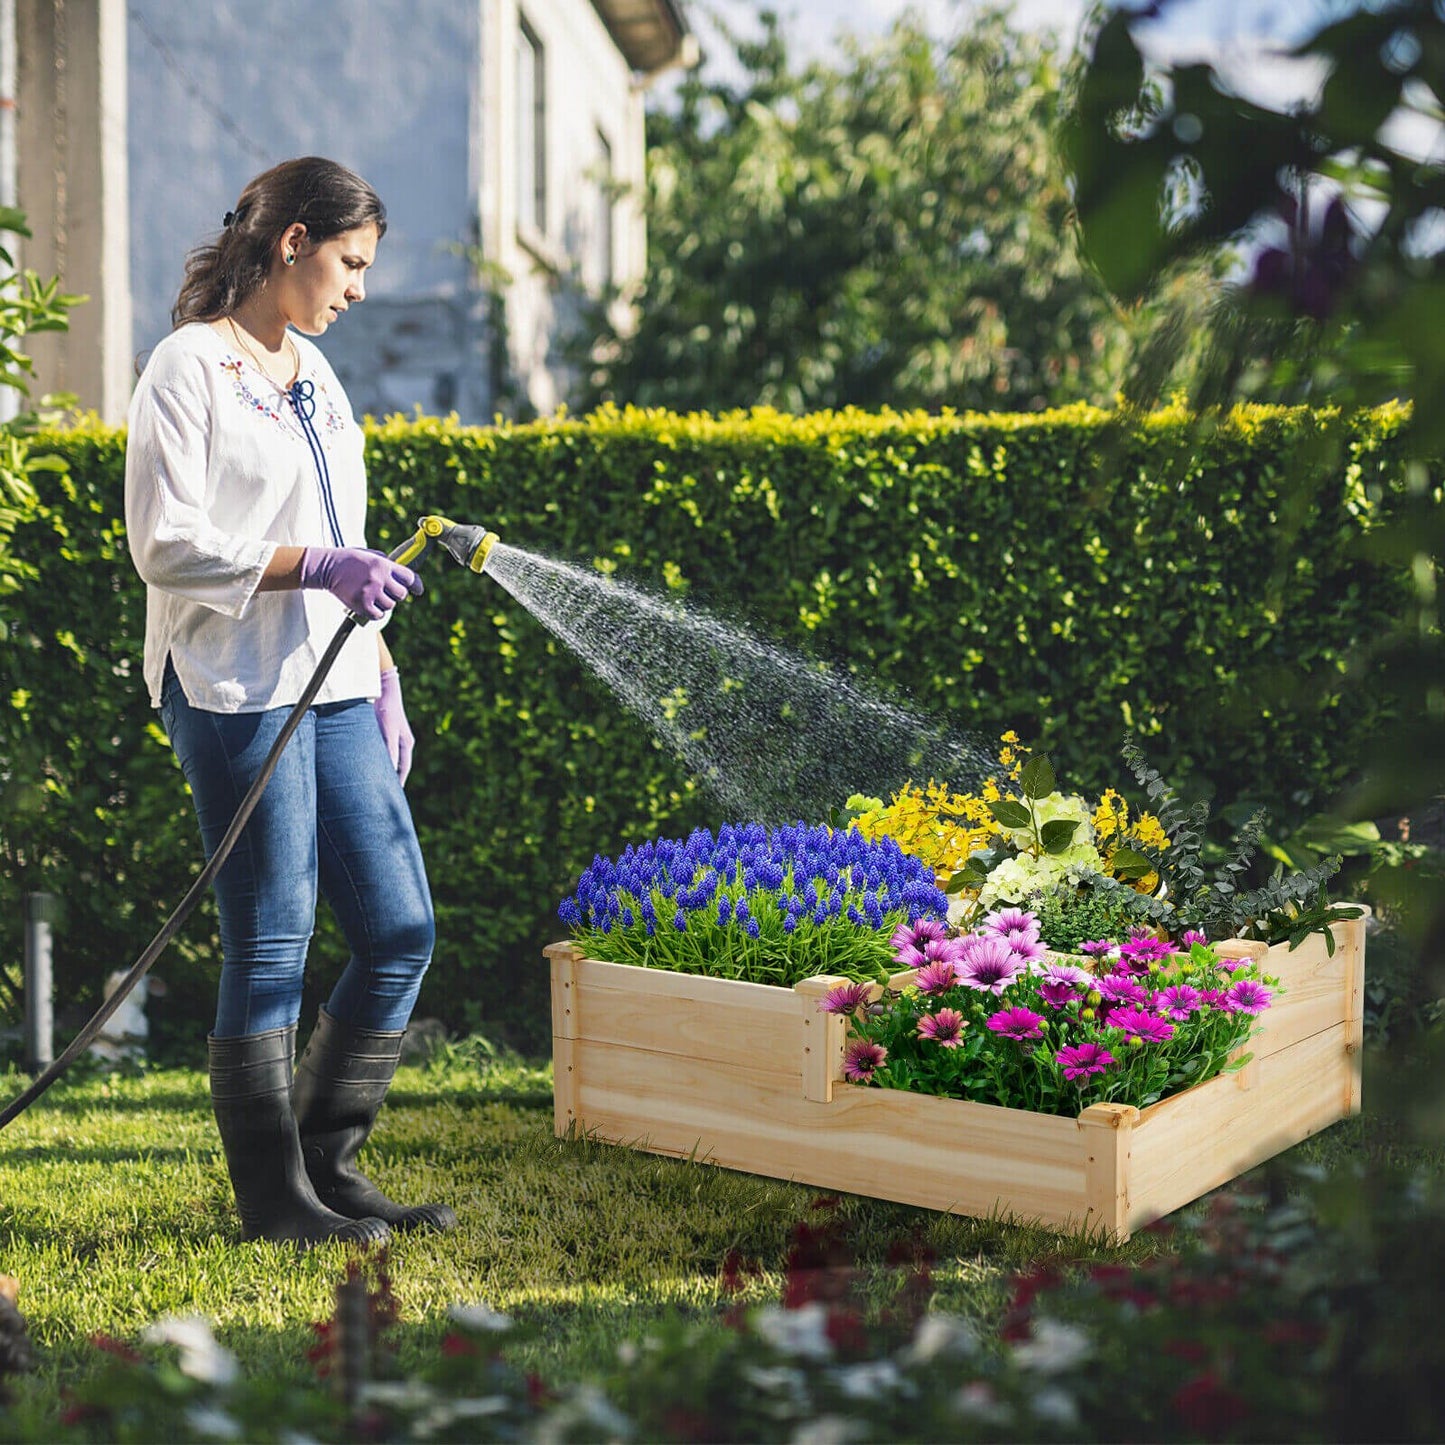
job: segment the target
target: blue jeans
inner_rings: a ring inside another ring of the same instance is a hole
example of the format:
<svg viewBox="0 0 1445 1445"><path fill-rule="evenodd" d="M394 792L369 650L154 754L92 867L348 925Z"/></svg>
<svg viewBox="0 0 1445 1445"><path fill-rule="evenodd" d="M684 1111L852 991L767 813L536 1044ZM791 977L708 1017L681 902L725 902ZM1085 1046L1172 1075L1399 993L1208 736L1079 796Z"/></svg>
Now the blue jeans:
<svg viewBox="0 0 1445 1445"><path fill-rule="evenodd" d="M370 1030L396 1030L406 1027L434 946L435 924L428 884L411 813L369 700L312 706L291 738L258 805L215 880L223 958L214 1036L233 1038L297 1024L319 886L343 930L352 954L325 1007L339 1022ZM292 709L222 715L192 708L168 663L161 704L163 722L192 793L207 858L213 854Z"/></svg>

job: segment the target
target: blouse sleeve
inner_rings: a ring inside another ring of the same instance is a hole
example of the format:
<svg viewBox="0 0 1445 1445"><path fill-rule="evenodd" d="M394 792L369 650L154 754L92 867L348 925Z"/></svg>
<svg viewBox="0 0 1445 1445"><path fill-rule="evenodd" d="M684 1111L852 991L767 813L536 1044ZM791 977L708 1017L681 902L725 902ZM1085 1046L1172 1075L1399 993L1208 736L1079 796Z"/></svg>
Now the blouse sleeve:
<svg viewBox="0 0 1445 1445"><path fill-rule="evenodd" d="M132 408L126 454L126 521L128 541L135 566L145 583L236 618L245 611L277 544L219 529L207 516L207 446L211 420L204 398L168 387L155 387Z"/></svg>

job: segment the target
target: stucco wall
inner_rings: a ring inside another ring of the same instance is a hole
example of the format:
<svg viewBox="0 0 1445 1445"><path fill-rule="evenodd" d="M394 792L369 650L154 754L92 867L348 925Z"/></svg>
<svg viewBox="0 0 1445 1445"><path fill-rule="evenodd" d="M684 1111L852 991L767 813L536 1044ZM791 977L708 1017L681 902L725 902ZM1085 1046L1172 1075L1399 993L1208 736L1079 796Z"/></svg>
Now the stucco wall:
<svg viewBox="0 0 1445 1445"><path fill-rule="evenodd" d="M516 219L513 112L517 0L251 0L243 7L203 0L133 0L128 28L130 211L135 350L142 354L164 334L188 249L212 235L248 178L281 159L311 153L333 156L373 182L388 207L389 229L368 279L368 298L319 342L345 380L357 411L457 410L465 420L489 420L492 406L487 307L468 260L449 247L478 244L509 278L505 343L515 369L511 390L537 410L549 410L565 395L566 380L556 372L554 329L569 315L568 280L588 251L596 208L585 173L595 164L598 130L608 136L617 181L638 182L643 164L643 99L589 0L526 0L526 20L544 44L548 75L548 235L518 240ZM618 278L640 273L645 242L635 201L617 207L613 244Z"/></svg>

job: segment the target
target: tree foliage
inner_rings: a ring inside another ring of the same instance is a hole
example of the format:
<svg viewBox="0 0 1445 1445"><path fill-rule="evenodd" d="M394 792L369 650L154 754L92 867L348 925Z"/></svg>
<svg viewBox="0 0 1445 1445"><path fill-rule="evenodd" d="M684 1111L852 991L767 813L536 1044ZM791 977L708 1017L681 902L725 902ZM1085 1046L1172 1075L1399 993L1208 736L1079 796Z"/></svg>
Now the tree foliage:
<svg viewBox="0 0 1445 1445"><path fill-rule="evenodd" d="M1176 1L1160 0L1143 11L1118 10L1098 25L1065 140L1086 254L1106 284L1125 302L1160 293L1179 269L1232 246L1246 259L1237 279L1205 314L1210 340L1194 373L1194 398L1205 408L1239 397L1309 399L1353 407L1397 397L1412 400L1408 507L1360 544L1361 555L1403 562L1417 581L1412 599L1359 665L1380 668L1405 705L1360 761L1366 781L1345 804L1358 817L1411 813L1445 792L1445 649L1439 627L1437 566L1445 539L1445 500L1440 459L1445 453L1445 90L1445 14L1437 0L1397 0L1336 6L1296 47L1325 76L1317 95L1285 110L1247 102L1207 63L1151 68L1142 38ZM1317 502L1313 456L1282 479L1289 495L1280 566L1288 567L1289 520L1307 516ZM1422 898L1404 912L1418 923L1430 957L1445 951L1445 913L1438 898ZM1146 400L1167 365L1136 381L1135 394ZM1412 880L1401 873L1400 892L1408 904Z"/></svg>
<svg viewBox="0 0 1445 1445"><path fill-rule="evenodd" d="M744 79L736 86L695 73L682 85L675 107L649 115L647 276L631 334L594 314L588 405L601 400L713 411L764 404L796 412L849 405L1020 410L1079 400L1108 401L1122 357L1126 329L1076 256L1069 224L1070 205L1051 141L1064 76L1050 43L1014 32L1002 12L982 12L947 43L930 36L916 17L905 17L877 42L846 40L842 62L794 70L777 17L762 13L763 39L736 45Z"/></svg>
<svg viewBox="0 0 1445 1445"><path fill-rule="evenodd" d="M85 298L60 294L58 277L44 282L32 269L17 270L10 250L0 245L0 385L28 398L33 361L21 348L28 333L66 329L68 310ZM24 559L14 556L11 549L15 528L29 515L37 499L31 476L38 469L54 469L60 465L58 458L32 456L26 440L40 418L34 410L24 409L0 425L0 597L15 590L21 579L32 574ZM0 207L0 233L29 237L23 212L10 207ZM65 398L46 397L44 404L64 404Z"/></svg>

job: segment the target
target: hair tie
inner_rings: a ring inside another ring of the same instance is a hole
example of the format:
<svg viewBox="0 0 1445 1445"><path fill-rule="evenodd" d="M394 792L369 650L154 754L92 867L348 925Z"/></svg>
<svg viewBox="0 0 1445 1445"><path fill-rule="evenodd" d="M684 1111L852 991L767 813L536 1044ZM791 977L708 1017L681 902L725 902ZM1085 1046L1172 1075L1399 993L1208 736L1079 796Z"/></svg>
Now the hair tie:
<svg viewBox="0 0 1445 1445"><path fill-rule="evenodd" d="M236 218L234 211L227 211L223 219L223 228L230 228Z"/></svg>

